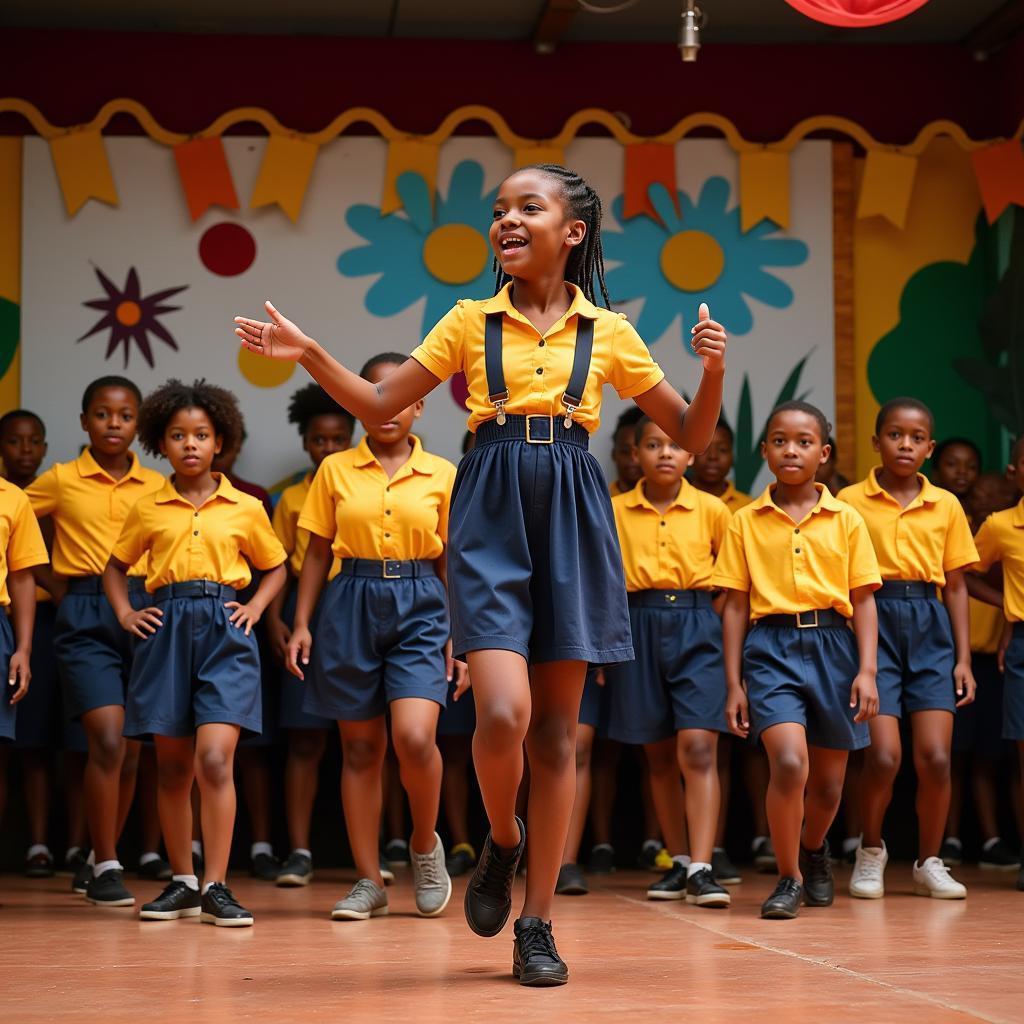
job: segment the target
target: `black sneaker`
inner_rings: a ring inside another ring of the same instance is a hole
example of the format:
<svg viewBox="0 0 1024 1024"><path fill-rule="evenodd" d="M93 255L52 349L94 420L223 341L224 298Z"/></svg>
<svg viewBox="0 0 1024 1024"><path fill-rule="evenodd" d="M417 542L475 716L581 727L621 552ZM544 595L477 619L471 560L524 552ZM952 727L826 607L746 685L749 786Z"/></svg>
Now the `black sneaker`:
<svg viewBox="0 0 1024 1024"><path fill-rule="evenodd" d="M173 872L170 864L165 859L158 858L139 865L137 870L137 874L140 879L155 881L169 881L172 877Z"/></svg>
<svg viewBox="0 0 1024 1024"><path fill-rule="evenodd" d="M201 922L224 927L247 927L254 923L253 915L239 904L228 887L224 883L216 882L211 884L201 899Z"/></svg>
<svg viewBox="0 0 1024 1024"><path fill-rule="evenodd" d="M1021 858L1001 838L997 838L992 844L982 850L979 862L979 867L986 870L1003 871L1011 871L1018 870L1021 866Z"/></svg>
<svg viewBox="0 0 1024 1024"><path fill-rule="evenodd" d="M525 847L525 824L516 816L516 823L520 831L520 841L513 850L502 851L495 845L489 832L474 872L469 881L464 898L464 911L468 924L475 933L484 937L490 937L498 934L506 923L511 910L511 895L514 878Z"/></svg>
<svg viewBox="0 0 1024 1024"><path fill-rule="evenodd" d="M308 855L293 851L279 869L276 879L277 887L296 887L308 885L313 878L312 861Z"/></svg>
<svg viewBox="0 0 1024 1024"><path fill-rule="evenodd" d="M280 867L279 863L276 858L269 854L259 853L250 861L250 875L258 880L276 882Z"/></svg>
<svg viewBox="0 0 1024 1024"><path fill-rule="evenodd" d="M555 893L562 895L584 895L589 893L589 887L583 872L579 865L568 863L561 865L556 883Z"/></svg>
<svg viewBox="0 0 1024 1024"><path fill-rule="evenodd" d="M793 877L788 876L780 878L772 893L762 905L760 917L766 919L793 919L798 915L803 896L803 885Z"/></svg>
<svg viewBox="0 0 1024 1024"><path fill-rule="evenodd" d="M551 924L535 917L516 919L514 926L513 976L519 979L521 986L552 986L565 984L568 980L568 968L558 954L552 934Z"/></svg>
<svg viewBox="0 0 1024 1024"><path fill-rule="evenodd" d="M144 920L174 920L179 918L199 916L201 909L201 899L199 891L191 888L181 881L171 881L157 899L142 905L139 917Z"/></svg>
<svg viewBox="0 0 1024 1024"><path fill-rule="evenodd" d="M388 842L384 849L384 858L392 868L409 866L410 860L408 843L400 838L396 838Z"/></svg>
<svg viewBox="0 0 1024 1024"><path fill-rule="evenodd" d="M958 838L950 837L946 837L940 846L939 857L947 866L961 866L963 859L963 851L961 842Z"/></svg>
<svg viewBox="0 0 1024 1024"><path fill-rule="evenodd" d="M393 885L395 879L395 875L393 871L385 860L382 853L379 859L379 871L385 886Z"/></svg>
<svg viewBox="0 0 1024 1024"><path fill-rule="evenodd" d="M613 848L610 844L604 843L593 847L590 854L587 869L590 873L599 874L607 874L615 871L615 853Z"/></svg>
<svg viewBox="0 0 1024 1024"><path fill-rule="evenodd" d="M446 860L446 869L450 877L457 877L469 871L476 864L476 856L472 846L466 843L460 843L454 847Z"/></svg>
<svg viewBox="0 0 1024 1024"><path fill-rule="evenodd" d="M742 877L738 869L732 862L724 848L716 847L713 851L711 860L714 879L721 885L733 885L742 883Z"/></svg>
<svg viewBox="0 0 1024 1024"><path fill-rule="evenodd" d="M752 843L751 852L751 857L757 871L764 873L773 873L778 870L776 856L770 838L762 836L758 838Z"/></svg>
<svg viewBox="0 0 1024 1024"><path fill-rule="evenodd" d="M55 871L53 856L47 851L41 851L26 860L25 877L37 879L54 877Z"/></svg>
<svg viewBox="0 0 1024 1024"><path fill-rule="evenodd" d="M687 885L687 866L676 863L660 880L649 886L646 892L647 898L651 900L680 900L685 898Z"/></svg>
<svg viewBox="0 0 1024 1024"><path fill-rule="evenodd" d="M834 897L834 883L829 846L826 840L818 851L809 851L800 844L799 863L803 878L804 899L805 905L821 907L833 905Z"/></svg>
<svg viewBox="0 0 1024 1024"><path fill-rule="evenodd" d="M83 859L82 863L78 865L72 878L70 887L72 892L84 895L86 894L88 883L93 878L93 866Z"/></svg>
<svg viewBox="0 0 1024 1024"><path fill-rule="evenodd" d="M87 900L95 905L105 907L115 907L130 906L134 904L134 897L125 887L123 883L123 871L119 869L109 869L98 876L94 876L87 884L85 894Z"/></svg>
<svg viewBox="0 0 1024 1024"><path fill-rule="evenodd" d="M724 908L730 906L731 898L729 892L716 881L712 872L705 868L696 872L687 879L685 897L687 903L701 907L716 908Z"/></svg>
<svg viewBox="0 0 1024 1024"><path fill-rule="evenodd" d="M658 872L657 861L658 855L661 849L661 844L653 841L647 841L643 845L637 858L636 865L638 869L653 872Z"/></svg>

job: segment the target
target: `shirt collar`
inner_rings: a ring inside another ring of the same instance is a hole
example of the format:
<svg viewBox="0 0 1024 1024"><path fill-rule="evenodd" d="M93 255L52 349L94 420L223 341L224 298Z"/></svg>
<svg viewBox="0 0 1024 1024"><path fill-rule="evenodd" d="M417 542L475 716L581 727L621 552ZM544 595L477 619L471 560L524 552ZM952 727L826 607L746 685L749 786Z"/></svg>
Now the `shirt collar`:
<svg viewBox="0 0 1024 1024"><path fill-rule="evenodd" d="M1014 508L1012 512L1012 522L1015 527L1024 528L1024 498Z"/></svg>
<svg viewBox="0 0 1024 1024"><path fill-rule="evenodd" d="M580 289L574 284L565 282L574 296L567 311L545 334L549 335L562 328L574 314L595 321L600 313L597 307L587 300ZM513 306L511 299L511 290L514 282L509 282L498 293L481 303L480 307L485 314L500 311L511 318L532 326L526 317Z"/></svg>
<svg viewBox="0 0 1024 1024"><path fill-rule="evenodd" d="M225 473L220 473L217 488L204 504L220 499L237 504L241 498L241 493L230 482ZM167 478L161 488L156 493L155 498L156 504L169 504L178 503L193 507L191 502L178 493L171 478Z"/></svg>
<svg viewBox="0 0 1024 1024"><path fill-rule="evenodd" d="M686 479L682 477L680 490L668 508L678 507L691 512L695 507L694 488ZM627 492L628 496L625 500L626 506L630 508L647 508L653 511L658 511L646 496L643 479L641 479L631 491Z"/></svg>
<svg viewBox="0 0 1024 1024"><path fill-rule="evenodd" d="M815 514L822 511L835 512L841 511L843 506L823 484L815 482L815 487L819 493L818 499L810 514ZM773 485L769 484L760 496L751 503L751 507L758 512L766 510L774 510L779 513L785 515L774 502L772 496Z"/></svg>
<svg viewBox="0 0 1024 1024"><path fill-rule="evenodd" d="M86 447L75 462L79 473L83 477L89 477L98 476L112 481L116 484L129 479L139 481L144 479L142 467L135 452L129 451L130 464L127 473L119 480L115 481L106 470L99 465L92 454L90 448Z"/></svg>
<svg viewBox="0 0 1024 1024"><path fill-rule="evenodd" d="M917 473L916 475L921 487L920 492L906 508L910 508L922 504L934 505L939 501L942 495L942 490L935 485L923 474ZM877 474L880 467L872 467L865 481L865 494L870 497L882 497L894 501L896 500L878 483Z"/></svg>
<svg viewBox="0 0 1024 1024"><path fill-rule="evenodd" d="M399 471L407 469L411 472L428 475L433 471L426 463L426 454L419 438L413 434L409 435L412 445L412 451L409 458ZM368 436L364 434L355 451L355 467L360 468L367 468L373 465L379 465L379 461L368 446Z"/></svg>

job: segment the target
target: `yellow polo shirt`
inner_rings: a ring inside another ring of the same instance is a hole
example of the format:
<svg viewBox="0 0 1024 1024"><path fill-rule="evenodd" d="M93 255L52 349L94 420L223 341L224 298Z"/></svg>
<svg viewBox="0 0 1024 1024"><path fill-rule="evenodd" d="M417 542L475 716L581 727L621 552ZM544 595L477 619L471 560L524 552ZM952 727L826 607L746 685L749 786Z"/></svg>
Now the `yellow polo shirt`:
<svg viewBox="0 0 1024 1024"><path fill-rule="evenodd" d="M468 386L469 429L474 431L481 422L495 417L495 408L488 400L484 338L487 313L503 312L503 366L509 399L505 407L506 414L564 415L562 398L572 370L578 318L594 320L593 350L583 403L573 419L592 434L600 424L601 389L607 381L624 400L644 393L659 383L665 375L624 315L596 307L574 285L566 284L574 295L568 311L543 335L510 303L511 283L487 301L460 300L411 355L442 382L460 370L465 372Z"/></svg>
<svg viewBox="0 0 1024 1024"><path fill-rule="evenodd" d="M1003 563L1004 616L1011 622L1024 621L1024 499L1013 508L994 513L985 520L974 539L979 556L978 570L985 573L997 560Z"/></svg>
<svg viewBox="0 0 1024 1024"><path fill-rule="evenodd" d="M753 500L751 496L737 489L735 483L731 480L727 480L725 491L718 497L726 506L730 513L734 513L749 504Z"/></svg>
<svg viewBox="0 0 1024 1024"><path fill-rule="evenodd" d="M269 570L285 562L286 554L272 527L260 500L235 488L224 474L219 474L217 490L198 507L178 493L169 479L159 491L140 499L130 511L111 554L122 563L132 564L148 552L150 561L145 587L150 593L169 583L206 579L242 590L252 581L251 565L261 570Z"/></svg>
<svg viewBox="0 0 1024 1024"><path fill-rule="evenodd" d="M867 527L857 510L835 498L822 484L814 484L820 495L816 504L800 523L796 523L772 501L772 486L733 516L712 576L712 587L750 593L751 618L830 608L849 618L853 614L849 591L862 586L880 587L881 579Z"/></svg>
<svg viewBox="0 0 1024 1024"><path fill-rule="evenodd" d="M313 479L312 472L301 481L285 489L282 493L275 508L272 523L274 530L288 555L288 564L293 575L298 579L309 544L310 535L308 529L298 527L298 520ZM332 579L340 569L339 562L335 558L327 578Z"/></svg>
<svg viewBox="0 0 1024 1024"><path fill-rule="evenodd" d="M0 605L7 608L11 603L7 585L8 574L40 565L46 564L49 560L42 534L28 498L19 487L0 477Z"/></svg>
<svg viewBox="0 0 1024 1024"><path fill-rule="evenodd" d="M848 486L839 493L838 498L854 507L862 515L870 534L883 579L922 581L942 587L946 581L946 573L972 565L977 561L977 553L967 519L958 500L952 493L934 485L923 474L917 474L922 490L905 508L879 484L875 467L863 481Z"/></svg>
<svg viewBox="0 0 1024 1024"><path fill-rule="evenodd" d="M412 449L409 458L390 479L370 449L365 435L356 448L328 455L317 470L297 523L299 527L333 541L332 550L338 559L350 558L410 560L431 560L440 557L447 542L450 499L456 471L451 463L424 450L419 439L411 435Z"/></svg>
<svg viewBox="0 0 1024 1024"><path fill-rule="evenodd" d="M614 498L612 504L622 555L627 591L639 591L651 589L681 589L710 590L715 557L720 549L731 515L718 498L697 490L684 478L677 496L663 515L647 498L643 479L631 491Z"/></svg>
<svg viewBox="0 0 1024 1024"><path fill-rule="evenodd" d="M50 515L54 524L53 569L57 574L68 577L96 576L102 573L129 511L139 499L160 489L166 481L162 475L141 465L135 453L131 453L131 465L127 475L116 481L101 468L87 447L76 460L54 465L38 477L25 491L38 518ZM133 574L144 574L145 562L129 570Z"/></svg>

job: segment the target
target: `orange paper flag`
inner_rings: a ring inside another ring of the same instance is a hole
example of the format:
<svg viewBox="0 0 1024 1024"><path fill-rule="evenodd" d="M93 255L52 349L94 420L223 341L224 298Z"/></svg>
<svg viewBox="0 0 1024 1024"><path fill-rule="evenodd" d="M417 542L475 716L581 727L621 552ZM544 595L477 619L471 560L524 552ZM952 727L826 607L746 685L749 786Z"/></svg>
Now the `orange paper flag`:
<svg viewBox="0 0 1024 1024"><path fill-rule="evenodd" d="M400 175L407 172L413 172L422 176L427 185L432 199L435 193L438 168L439 152L439 145L416 140L397 140L389 144L383 192L380 209L383 216L402 208L403 203L396 190L396 182Z"/></svg>
<svg viewBox="0 0 1024 1024"><path fill-rule="evenodd" d="M659 219L648 197L649 186L658 182L666 187L678 213L678 203L676 181L675 146L650 143L640 143L627 146L625 150L625 176L623 217L627 219L640 214L646 214L655 219Z"/></svg>
<svg viewBox="0 0 1024 1024"><path fill-rule="evenodd" d="M191 219L195 221L213 204L236 210L240 207L221 139L214 137L205 139L193 139L173 148Z"/></svg>
<svg viewBox="0 0 1024 1024"><path fill-rule="evenodd" d="M513 156L513 168L517 169L530 165L546 163L564 165L564 150L560 147L535 144L526 146L520 147L515 150Z"/></svg>
<svg viewBox="0 0 1024 1024"><path fill-rule="evenodd" d="M917 159L893 151L878 149L867 152L856 217L861 219L872 216L882 216L899 229L904 228L917 169Z"/></svg>
<svg viewBox="0 0 1024 1024"><path fill-rule="evenodd" d="M118 206L118 196L107 158L102 137L99 131L74 131L50 140L51 153L68 215L73 217L89 198L95 198L114 206Z"/></svg>
<svg viewBox="0 0 1024 1024"><path fill-rule="evenodd" d="M739 153L739 183L741 218L741 228L744 234L766 217L781 228L788 229L790 220L790 175L789 154L765 149L757 149Z"/></svg>
<svg viewBox="0 0 1024 1024"><path fill-rule="evenodd" d="M318 153L318 146L305 140L291 136L271 135L269 139L250 203L251 209L277 203L294 223L298 220L311 173Z"/></svg>
<svg viewBox="0 0 1024 1024"><path fill-rule="evenodd" d="M1024 153L1020 140L1011 140L971 152L971 159L989 223L994 223L1010 204L1024 205Z"/></svg>

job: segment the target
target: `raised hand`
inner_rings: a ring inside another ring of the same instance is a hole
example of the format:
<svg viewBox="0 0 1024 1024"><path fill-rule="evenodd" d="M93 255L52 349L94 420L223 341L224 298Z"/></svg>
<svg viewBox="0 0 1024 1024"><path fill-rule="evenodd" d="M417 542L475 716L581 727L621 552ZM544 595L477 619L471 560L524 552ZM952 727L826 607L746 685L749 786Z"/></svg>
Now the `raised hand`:
<svg viewBox="0 0 1024 1024"><path fill-rule="evenodd" d="M269 300L264 303L269 318L269 323L238 316L234 318L236 335L241 339L246 348L255 353L272 359L295 362L300 359L312 343L312 339L307 336L291 321L280 313Z"/></svg>
<svg viewBox="0 0 1024 1024"><path fill-rule="evenodd" d="M702 358L705 371L724 372L725 354L727 335L722 325L710 319L710 311L706 302L699 305L698 322L691 330L692 338L691 345L695 354Z"/></svg>

